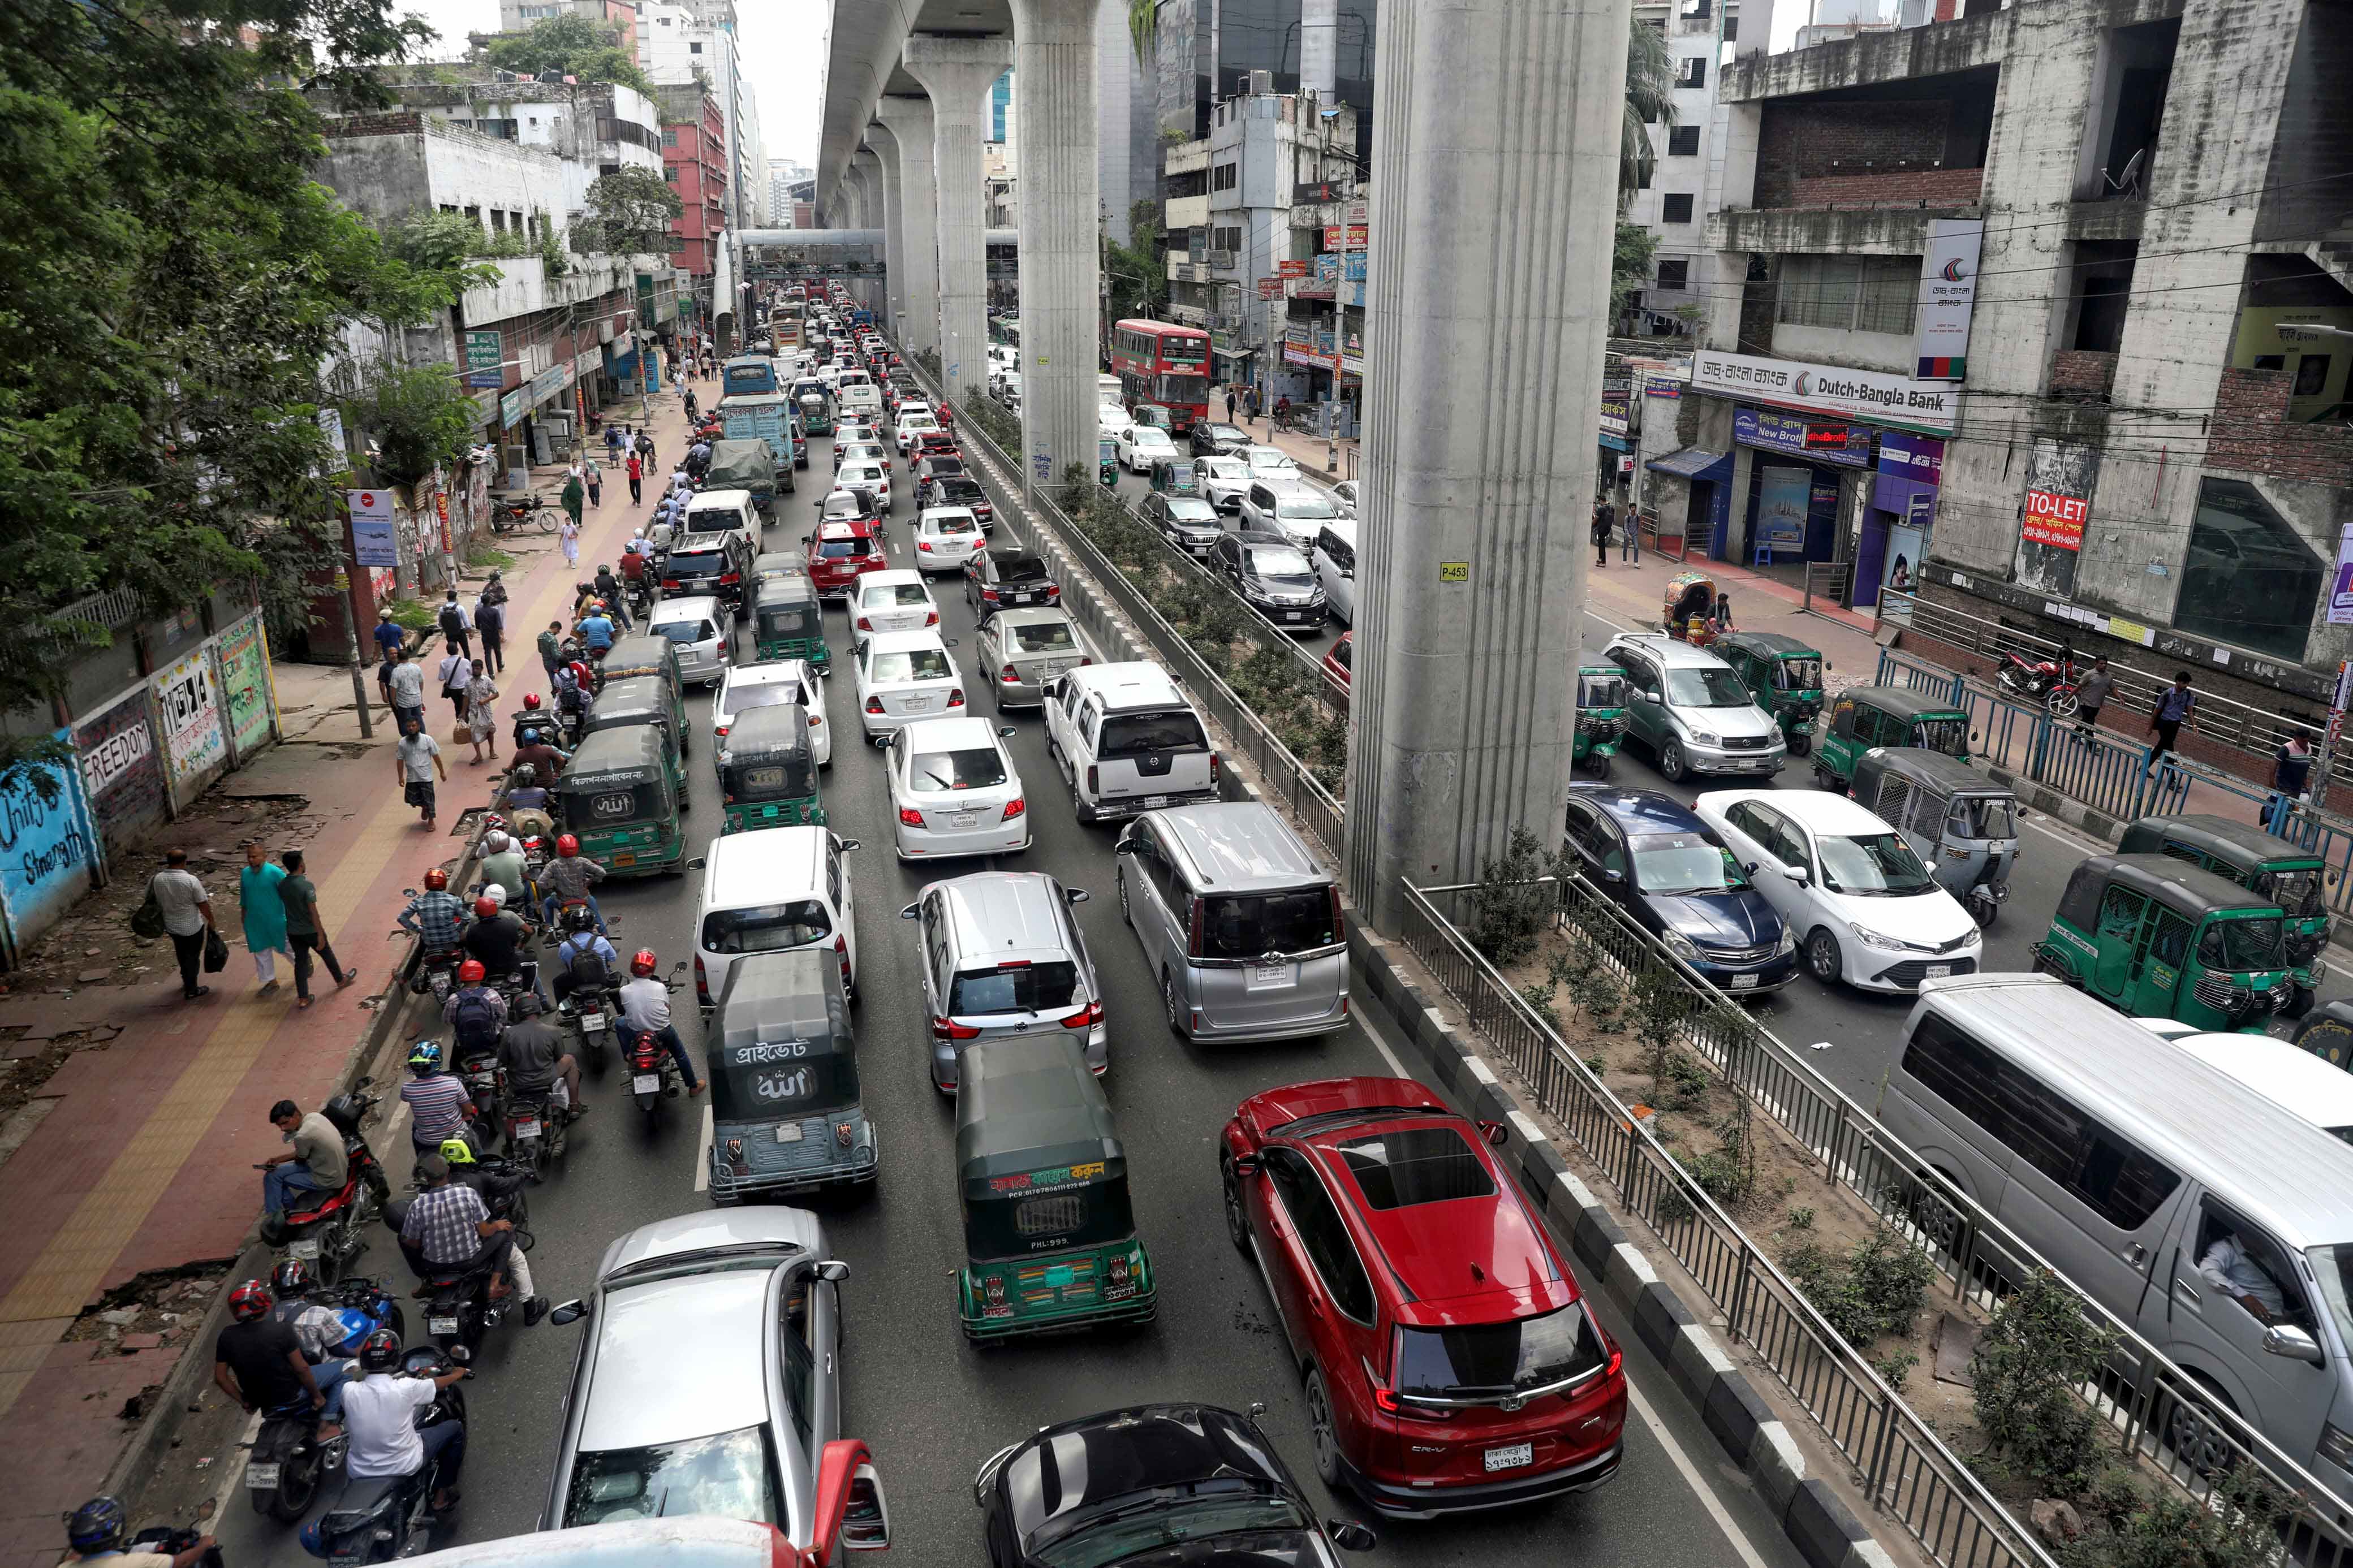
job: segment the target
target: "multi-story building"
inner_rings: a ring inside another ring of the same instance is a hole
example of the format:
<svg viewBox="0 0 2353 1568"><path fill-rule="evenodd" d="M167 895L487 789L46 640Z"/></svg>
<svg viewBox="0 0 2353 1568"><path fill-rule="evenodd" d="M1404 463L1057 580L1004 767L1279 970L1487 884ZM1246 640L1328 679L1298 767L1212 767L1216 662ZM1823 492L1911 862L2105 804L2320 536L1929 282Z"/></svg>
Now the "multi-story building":
<svg viewBox="0 0 2353 1568"><path fill-rule="evenodd" d="M400 105L447 120L451 125L529 147L545 149L590 172L589 179L629 166L655 169L660 165L659 112L651 100L625 85L592 83L566 87L474 66L442 66L440 72L471 71L479 79L398 84L390 89Z"/></svg>
<svg viewBox="0 0 2353 1568"><path fill-rule="evenodd" d="M715 249L726 226L723 200L729 168L723 111L714 96L696 82L661 86L663 173L685 207L673 226L678 241L673 253L674 264L693 277L706 300L715 266Z"/></svg>
<svg viewBox="0 0 2353 1568"><path fill-rule="evenodd" d="M702 81L722 106L729 156L724 208L729 226L748 226L756 214L765 175L765 155L753 145L756 119L752 89L743 71L733 0L690 0L686 5L648 0L638 10L645 70L658 85Z"/></svg>
<svg viewBox="0 0 2353 1568"><path fill-rule="evenodd" d="M1324 104L1345 103L1356 110L1356 157L1368 161L1374 109L1372 90L1376 40L1376 0L1160 0L1155 21L1155 68L1151 74L1158 132L1198 141L1210 136L1216 106L1229 98L1253 90L1254 72L1267 72L1271 90L1283 94L1314 89Z"/></svg>
<svg viewBox="0 0 2353 1568"><path fill-rule="evenodd" d="M1673 123L1655 120L1647 127L1654 160L1651 176L1626 202L1625 220L1648 229L1657 239L1650 282L1629 300L1618 328L1629 335L1690 336L1715 287L1715 253L1704 242L1706 216L1720 208L1727 114L1718 99L1722 69L1737 44L1739 15L1738 0L1635 0L1634 26L1652 27L1662 34L1674 66Z"/></svg>
<svg viewBox="0 0 2353 1568"><path fill-rule="evenodd" d="M2353 11L2327 0L1938 0L1905 7L1907 26L1772 55L1744 33L1722 88L1728 118L1722 205L1706 222L1717 279L1704 342L1692 359L1690 447L1658 461L1657 511L1705 556L1850 561L1859 604L1905 583L1927 605L2096 650L2162 675L2194 668L2201 689L2277 711L2325 712L2325 679L2353 649L2353 129L2341 92L2353 55Z"/></svg>
<svg viewBox="0 0 2353 1568"><path fill-rule="evenodd" d="M640 67L643 63L638 49L638 22L636 0L500 0L500 29L503 32L525 31L537 22L561 16L578 16L616 29L621 46Z"/></svg>
<svg viewBox="0 0 2353 1568"><path fill-rule="evenodd" d="M771 158L766 161L768 182L767 226L786 228L809 226L797 222L796 206L813 199L809 192L796 189L812 184L814 173L807 166L788 159Z"/></svg>

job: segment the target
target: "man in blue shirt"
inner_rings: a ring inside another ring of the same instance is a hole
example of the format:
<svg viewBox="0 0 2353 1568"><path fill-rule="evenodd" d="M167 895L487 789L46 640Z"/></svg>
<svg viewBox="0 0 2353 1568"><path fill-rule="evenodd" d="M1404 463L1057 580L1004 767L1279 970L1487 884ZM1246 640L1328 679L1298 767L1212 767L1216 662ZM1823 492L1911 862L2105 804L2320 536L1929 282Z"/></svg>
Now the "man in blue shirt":
<svg viewBox="0 0 2353 1568"><path fill-rule="evenodd" d="M2179 730L2194 715L2195 697L2190 689L2192 677L2188 670L2177 671L2173 685L2158 695L2148 732L2156 738L2150 757L2151 765L2174 748Z"/></svg>
<svg viewBox="0 0 2353 1568"><path fill-rule="evenodd" d="M577 624L576 630L591 655L601 656L608 651L617 633L613 621L602 613L593 613Z"/></svg>
<svg viewBox="0 0 2353 1568"><path fill-rule="evenodd" d="M373 632L373 638L379 650L377 682L388 707L392 700L389 680L394 665L394 654L405 645L406 632L391 618L388 610L380 611L379 621Z"/></svg>

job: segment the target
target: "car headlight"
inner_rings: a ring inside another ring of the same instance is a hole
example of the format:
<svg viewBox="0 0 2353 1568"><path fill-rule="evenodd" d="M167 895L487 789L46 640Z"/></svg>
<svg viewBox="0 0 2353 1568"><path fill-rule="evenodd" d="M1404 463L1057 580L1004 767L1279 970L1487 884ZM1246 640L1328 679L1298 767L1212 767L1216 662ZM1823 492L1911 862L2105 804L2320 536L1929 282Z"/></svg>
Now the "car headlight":
<svg viewBox="0 0 2353 1568"><path fill-rule="evenodd" d="M1850 930L1866 945L1890 951L1905 951L1909 944L1898 939L1871 930L1858 923L1849 922Z"/></svg>
<svg viewBox="0 0 2353 1568"><path fill-rule="evenodd" d="M1662 933L1662 942L1669 951L1688 963L1698 963L1701 960L1701 955L1696 944L1679 932L1668 931Z"/></svg>
<svg viewBox="0 0 2353 1568"><path fill-rule="evenodd" d="M1785 926L1784 931L1776 950L1777 956L1786 955L1796 951L1798 943L1794 930Z"/></svg>
<svg viewBox="0 0 2353 1568"><path fill-rule="evenodd" d="M1694 743L1704 746L1719 746L1722 742L1720 737L1715 733L1693 728L1690 731L1690 737Z"/></svg>

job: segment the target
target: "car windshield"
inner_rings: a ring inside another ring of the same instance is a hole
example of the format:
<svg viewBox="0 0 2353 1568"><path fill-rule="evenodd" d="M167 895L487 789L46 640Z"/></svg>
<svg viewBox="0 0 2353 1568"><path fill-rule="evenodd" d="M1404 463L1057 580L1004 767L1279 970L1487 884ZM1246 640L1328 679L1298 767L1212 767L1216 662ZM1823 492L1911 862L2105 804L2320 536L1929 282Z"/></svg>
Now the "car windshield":
<svg viewBox="0 0 2353 1568"><path fill-rule="evenodd" d="M954 1016L994 1016L1059 1011L1072 1006L1079 984L1075 964L1068 961L1024 962L1006 963L992 969L956 973L952 982L947 1011Z"/></svg>
<svg viewBox="0 0 2353 1568"><path fill-rule="evenodd" d="M1330 520L1338 517L1338 510L1330 500L1316 496L1282 498L1277 506L1277 516L1285 519L1312 520Z"/></svg>
<svg viewBox="0 0 2353 1568"><path fill-rule="evenodd" d="M1116 1563L1152 1568L1161 1564L1247 1564L1253 1568L1318 1568L1328 1560L1308 1542L1313 1524L1294 1503L1282 1497L1247 1491L1158 1499L1133 1510L1112 1509L1100 1523L1081 1523L1046 1544L1029 1546L1026 1560L1048 1568L1105 1568ZM1166 1555L1153 1550L1163 1545L1176 1550Z"/></svg>
<svg viewBox="0 0 2353 1568"><path fill-rule="evenodd" d="M1670 669L1666 673L1669 703L1672 706L1695 709L1753 707L1750 694L1729 669L1719 668Z"/></svg>
<svg viewBox="0 0 2353 1568"><path fill-rule="evenodd" d="M946 653L937 648L919 648L903 651L883 651L874 654L870 669L870 679L876 682L934 680L950 679L952 672Z"/></svg>
<svg viewBox="0 0 2353 1568"><path fill-rule="evenodd" d="M1270 580L1302 579L1312 574L1312 569L1305 556L1293 547L1261 546L1250 548L1245 551L1246 563L1252 574Z"/></svg>
<svg viewBox="0 0 2353 1568"><path fill-rule="evenodd" d="M1221 441L1247 442L1248 435L1234 425L1214 424L1205 426L1206 438Z"/></svg>
<svg viewBox="0 0 2353 1568"><path fill-rule="evenodd" d="M638 1448L584 1452L575 1460L565 1501L563 1525L575 1527L607 1522L697 1515L709 1515L775 1525L785 1521L772 1441L765 1426L754 1426L675 1443Z"/></svg>
<svg viewBox="0 0 2353 1568"><path fill-rule="evenodd" d="M932 602L928 591L920 584L875 584L870 583L861 593L861 608L888 608L897 606L928 605Z"/></svg>
<svg viewBox="0 0 2353 1568"><path fill-rule="evenodd" d="M1042 557L1031 555L1008 554L996 557L995 574L998 582L1011 584L1044 582L1049 578Z"/></svg>
<svg viewBox="0 0 2353 1568"><path fill-rule="evenodd" d="M2256 890L2278 904L2291 918L2305 919L2321 914L2322 874L2318 868L2273 871L2258 878Z"/></svg>
<svg viewBox="0 0 2353 1568"><path fill-rule="evenodd" d="M1851 836L1821 836L1819 840L1824 887L1830 892L1863 897L1911 896L1934 890L1937 886L1928 871L1898 833L1885 832Z"/></svg>
<svg viewBox="0 0 2353 1568"><path fill-rule="evenodd" d="M1114 714L1104 719L1096 752L1099 760L1125 760L1148 755L1207 750L1207 737L1197 717L1188 709L1149 714Z"/></svg>
<svg viewBox="0 0 2353 1568"><path fill-rule="evenodd" d="M1060 622L1018 625L1011 628L1012 641L1019 652L1031 653L1069 650L1076 647L1070 626Z"/></svg>
<svg viewBox="0 0 2353 1568"><path fill-rule="evenodd" d="M703 918L700 939L702 949L717 954L731 955L783 951L822 941L832 934L831 920L823 905L815 900L801 900L769 905L712 910Z"/></svg>
<svg viewBox="0 0 2353 1568"><path fill-rule="evenodd" d="M1630 847L1636 883L1643 891L1663 895L1683 895L1743 891L1750 886L1729 850L1694 832L1644 836L1632 839Z"/></svg>
<svg viewBox="0 0 2353 1568"><path fill-rule="evenodd" d="M1250 474L1249 465L1238 458L1224 458L1213 459L1203 459L1205 466L1202 471L1212 477L1236 479L1247 478Z"/></svg>
<svg viewBox="0 0 2353 1568"><path fill-rule="evenodd" d="M2283 922L2276 917L2260 916L2215 920L2208 922L2199 941L2199 959L2208 968L2233 972L2265 971L2284 967Z"/></svg>
<svg viewBox="0 0 2353 1568"><path fill-rule="evenodd" d="M1371 1209L1382 1211L1452 1199L1493 1197L1496 1188L1484 1165L1456 1125L1388 1130L1346 1140L1335 1145Z"/></svg>
<svg viewBox="0 0 2353 1568"><path fill-rule="evenodd" d="M1252 447L1244 454L1244 459L1254 475L1261 478L1275 474L1298 472L1295 461L1277 449L1267 447Z"/></svg>
<svg viewBox="0 0 2353 1568"><path fill-rule="evenodd" d="M1399 1394L1443 1399L1478 1398L1548 1386L1600 1371L1608 1357L1602 1341L1581 1302L1540 1315L1511 1321L1448 1329L1399 1328L1394 1386Z"/></svg>
<svg viewBox="0 0 2353 1568"><path fill-rule="evenodd" d="M1217 522L1217 513L1214 507L1205 500L1188 497L1181 498L1169 498L1166 501L1166 512L1172 521L1215 526Z"/></svg>
<svg viewBox="0 0 2353 1568"><path fill-rule="evenodd" d="M919 752L911 757L909 764L910 788L917 793L932 794L989 787L1006 783L1008 775L1002 753L992 746L952 751Z"/></svg>
<svg viewBox="0 0 2353 1568"><path fill-rule="evenodd" d="M1954 800L1948 814L1948 831L1957 837L1968 839L2005 839L2016 837L2015 802L2010 797L1961 796Z"/></svg>
<svg viewBox="0 0 2353 1568"><path fill-rule="evenodd" d="M2319 1287L2320 1294L2337 1327L2339 1342L2353 1345L2353 1243L2308 1247L2305 1254Z"/></svg>
<svg viewBox="0 0 2353 1568"><path fill-rule="evenodd" d="M1201 952L1204 957L1242 960L1278 954L1294 954L1329 947L1338 940L1335 931L1336 903L1329 888L1320 887L1261 894L1214 896L1203 899Z"/></svg>

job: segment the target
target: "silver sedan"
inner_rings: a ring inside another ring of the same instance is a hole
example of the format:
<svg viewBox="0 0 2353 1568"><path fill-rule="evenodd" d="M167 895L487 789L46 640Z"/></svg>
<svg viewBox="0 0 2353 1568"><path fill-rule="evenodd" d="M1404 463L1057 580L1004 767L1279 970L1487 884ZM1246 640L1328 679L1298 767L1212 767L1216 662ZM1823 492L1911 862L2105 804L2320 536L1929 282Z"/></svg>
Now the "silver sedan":
<svg viewBox="0 0 2353 1568"><path fill-rule="evenodd" d="M983 619L976 637L976 660L1000 708L1043 705L1045 687L1056 677L1090 660L1069 613L1057 606L1003 610Z"/></svg>

